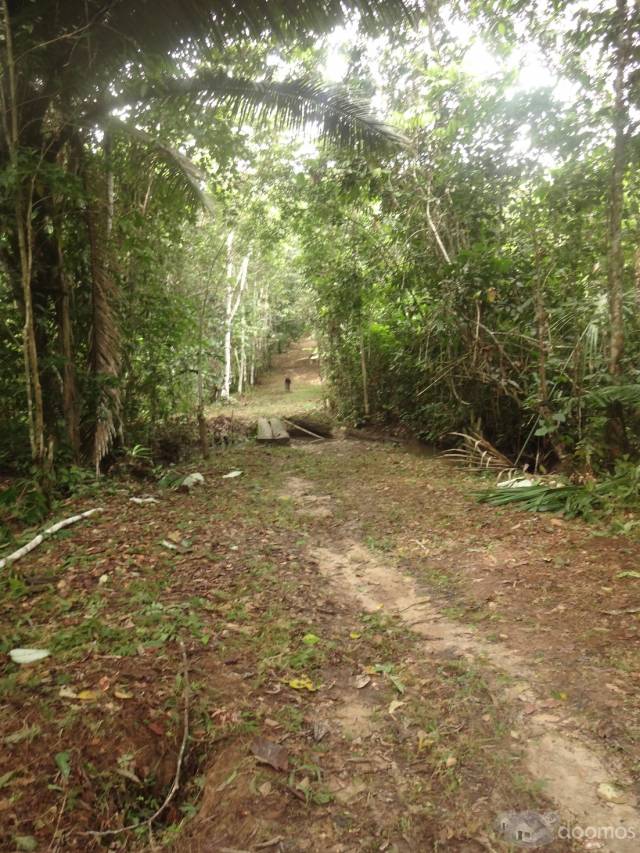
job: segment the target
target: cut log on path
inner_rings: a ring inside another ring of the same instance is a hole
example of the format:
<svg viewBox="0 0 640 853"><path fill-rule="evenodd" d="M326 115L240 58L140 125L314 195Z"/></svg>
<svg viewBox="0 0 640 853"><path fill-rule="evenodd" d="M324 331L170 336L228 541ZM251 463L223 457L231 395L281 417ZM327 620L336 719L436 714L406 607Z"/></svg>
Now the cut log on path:
<svg viewBox="0 0 640 853"><path fill-rule="evenodd" d="M318 420L297 417L293 417L284 419L289 427L289 431L292 436L298 436L311 435L314 437L331 438L333 434L331 424Z"/></svg>
<svg viewBox="0 0 640 853"><path fill-rule="evenodd" d="M259 418L257 425L257 439L259 442L276 444L288 444L290 440L289 434L286 429L282 420L275 418Z"/></svg>
<svg viewBox="0 0 640 853"><path fill-rule="evenodd" d="M290 430L294 435L298 435L300 430L304 436L308 435L312 437L317 441L324 441L325 437L313 432L305 427L299 425L299 424L291 422L284 418L285 423L291 428Z"/></svg>

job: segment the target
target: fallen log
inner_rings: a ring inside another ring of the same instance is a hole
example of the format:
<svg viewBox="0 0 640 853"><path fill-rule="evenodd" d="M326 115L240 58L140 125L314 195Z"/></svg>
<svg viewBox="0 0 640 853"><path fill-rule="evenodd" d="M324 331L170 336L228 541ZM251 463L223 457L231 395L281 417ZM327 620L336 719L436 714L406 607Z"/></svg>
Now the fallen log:
<svg viewBox="0 0 640 853"><path fill-rule="evenodd" d="M303 433L311 436L315 439L320 441L325 440L325 436L321 436L304 427L297 424L291 422L286 419L283 419L285 422L294 428L294 434L296 434L298 430L302 431Z"/></svg>
<svg viewBox="0 0 640 853"><path fill-rule="evenodd" d="M0 569L2 569L24 556L36 548L49 536L66 527L69 526L102 510L103 508L99 507L87 511L81 514L70 517L59 522L46 529L25 545L0 560Z"/></svg>
<svg viewBox="0 0 640 853"><path fill-rule="evenodd" d="M289 427L289 433L295 437L301 437L309 434L317 438L329 438L333 437L332 426L328 423L311 419L294 417L284 419Z"/></svg>

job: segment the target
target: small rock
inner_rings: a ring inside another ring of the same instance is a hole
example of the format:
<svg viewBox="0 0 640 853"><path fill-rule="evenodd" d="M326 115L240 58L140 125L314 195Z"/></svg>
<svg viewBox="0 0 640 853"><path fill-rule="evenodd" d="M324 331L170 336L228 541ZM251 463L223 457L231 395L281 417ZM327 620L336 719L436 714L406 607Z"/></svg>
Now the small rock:
<svg viewBox="0 0 640 853"><path fill-rule="evenodd" d="M597 794L600 799L617 804L623 804L627 802L627 798L624 791L609 783L601 783L598 787Z"/></svg>
<svg viewBox="0 0 640 853"><path fill-rule="evenodd" d="M192 473L194 474L187 475L182 481L177 491L186 492L190 492L193 487L200 484L204 483L204 476L200 473Z"/></svg>

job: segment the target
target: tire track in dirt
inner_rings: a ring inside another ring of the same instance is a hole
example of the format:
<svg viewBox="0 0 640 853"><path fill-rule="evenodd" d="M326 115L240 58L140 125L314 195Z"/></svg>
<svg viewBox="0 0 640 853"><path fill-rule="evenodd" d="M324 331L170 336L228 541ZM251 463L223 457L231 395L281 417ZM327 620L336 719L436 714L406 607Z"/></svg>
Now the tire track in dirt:
<svg viewBox="0 0 640 853"><path fill-rule="evenodd" d="M480 666L494 689L500 691L517 712L520 739L525 747L525 764L532 777L544 783L544 792L556 805L565 826L601 828L599 841L586 841L584 848L612 853L632 853L637 852L640 817L635 796L623 790L631 788L632 781L624 769L595 742L576 732L577 722L575 717L550 713L542 707L536 686L536 672L518 655L504 646L496 646L480 639L471 628L445 617L424 593L419 590L414 579L380 560L363 544L352 538L340 539L338 534L331 547L316 544L310 547L310 555L316 560L320 572L339 594L357 602L365 611L374 612L383 608L388 614L398 616L410 629L423 638L425 656L434 659L449 656L462 657ZM315 494L313 482L294 477L288 483L288 493L301 515L311 514L318 505L328 511L329 497ZM598 787L614 783L624 791L619 803L601 799ZM500 675L512 682L508 687L500 683ZM340 532L333 526L334 535Z"/></svg>

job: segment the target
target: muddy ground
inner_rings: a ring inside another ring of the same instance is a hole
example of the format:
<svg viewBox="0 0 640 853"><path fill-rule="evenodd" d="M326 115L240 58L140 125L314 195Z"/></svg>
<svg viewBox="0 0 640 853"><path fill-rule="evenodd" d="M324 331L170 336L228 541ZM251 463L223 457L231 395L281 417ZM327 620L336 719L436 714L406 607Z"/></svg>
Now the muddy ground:
<svg viewBox="0 0 640 853"><path fill-rule="evenodd" d="M640 544L579 522L476 504L478 481L435 456L384 443L338 438L271 448L244 441L180 470L202 472L206 481L187 495L149 483L110 480L60 509L59 518L99 505L102 512L56 536L1 576L2 651L21 646L48 648L51 656L21 668L4 657L0 683L0 850L336 851L504 851L516 849L507 833L531 830L547 850L606 850L623 853L640 850L640 816L637 809L640 727L638 617ZM322 389L308 341L281 357L253 396L234 405L235 417L306 413L322 405ZM533 813L502 830L499 815L522 811L559 815L549 831ZM154 497L157 503L133 504L133 497ZM284 392L284 375L293 378L293 393Z"/></svg>

